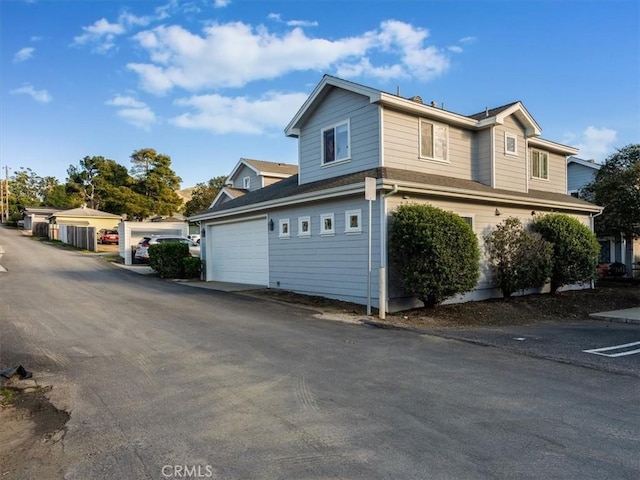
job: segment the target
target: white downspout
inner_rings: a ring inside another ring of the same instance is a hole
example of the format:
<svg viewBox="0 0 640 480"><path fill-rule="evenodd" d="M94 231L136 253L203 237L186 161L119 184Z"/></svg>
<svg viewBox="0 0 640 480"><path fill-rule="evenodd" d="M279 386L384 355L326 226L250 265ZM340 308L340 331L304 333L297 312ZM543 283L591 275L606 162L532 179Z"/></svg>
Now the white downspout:
<svg viewBox="0 0 640 480"><path fill-rule="evenodd" d="M386 193L381 195L380 215L381 215L380 223L381 247L381 257L379 273L379 319L385 319L386 317L388 290L387 285L387 274L386 270L387 260L387 201L387 197L394 195L399 191L398 185L394 183L392 190Z"/></svg>

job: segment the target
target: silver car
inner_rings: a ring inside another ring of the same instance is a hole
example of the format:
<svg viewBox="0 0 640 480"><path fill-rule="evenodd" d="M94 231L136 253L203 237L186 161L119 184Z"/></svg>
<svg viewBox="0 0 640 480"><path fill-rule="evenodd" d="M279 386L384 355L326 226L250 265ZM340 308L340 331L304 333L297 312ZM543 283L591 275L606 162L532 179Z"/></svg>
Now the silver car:
<svg viewBox="0 0 640 480"><path fill-rule="evenodd" d="M148 249L150 245L164 243L186 243L189 247L189 252L191 256L200 258L200 246L187 237L174 235L153 235L151 236L143 237L137 245L134 257L134 261L143 263L147 263L149 259Z"/></svg>

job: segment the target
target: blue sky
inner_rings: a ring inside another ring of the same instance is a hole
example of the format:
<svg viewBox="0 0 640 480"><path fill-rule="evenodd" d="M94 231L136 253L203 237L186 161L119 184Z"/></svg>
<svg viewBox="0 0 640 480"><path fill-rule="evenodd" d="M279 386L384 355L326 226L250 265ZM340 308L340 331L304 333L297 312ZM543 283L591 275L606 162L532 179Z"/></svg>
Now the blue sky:
<svg viewBox="0 0 640 480"><path fill-rule="evenodd" d="M69 165L77 165L84 156L104 156L130 168L130 154L145 147L170 156L173 169L183 180L183 188L229 173L241 157L297 164L297 142L282 131L325 73L389 92L445 103L445 109L468 115L520 99L543 129L541 137L581 148L580 157L602 161L618 147L640 142L640 3L636 0L441 1L417 0L369 1L294 0L284 1L242 0L192 1L116 0L1 0L0 5L0 167L30 168L42 176L54 176L64 183Z"/></svg>

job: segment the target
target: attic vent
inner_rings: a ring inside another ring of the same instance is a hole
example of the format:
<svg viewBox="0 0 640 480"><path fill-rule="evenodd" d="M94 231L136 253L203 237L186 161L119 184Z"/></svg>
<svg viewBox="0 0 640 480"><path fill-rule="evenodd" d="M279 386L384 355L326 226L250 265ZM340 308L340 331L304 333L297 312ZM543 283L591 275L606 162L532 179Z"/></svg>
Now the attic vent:
<svg viewBox="0 0 640 480"><path fill-rule="evenodd" d="M422 104L423 104L423 101L421 97L419 96L414 96L409 99L417 103Z"/></svg>

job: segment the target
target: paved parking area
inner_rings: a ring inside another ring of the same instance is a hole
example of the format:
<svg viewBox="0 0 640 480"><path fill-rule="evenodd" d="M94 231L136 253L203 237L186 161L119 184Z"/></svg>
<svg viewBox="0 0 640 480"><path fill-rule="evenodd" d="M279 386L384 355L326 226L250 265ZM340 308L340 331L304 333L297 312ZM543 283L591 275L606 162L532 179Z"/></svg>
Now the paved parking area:
<svg viewBox="0 0 640 480"><path fill-rule="evenodd" d="M434 330L433 334L445 337L497 348L529 356L541 358L640 377L640 325L597 321L583 321L572 323L557 323L522 326L485 328Z"/></svg>

